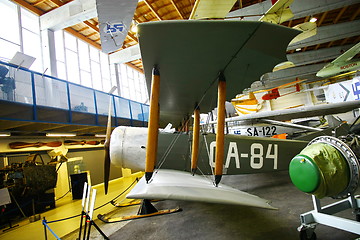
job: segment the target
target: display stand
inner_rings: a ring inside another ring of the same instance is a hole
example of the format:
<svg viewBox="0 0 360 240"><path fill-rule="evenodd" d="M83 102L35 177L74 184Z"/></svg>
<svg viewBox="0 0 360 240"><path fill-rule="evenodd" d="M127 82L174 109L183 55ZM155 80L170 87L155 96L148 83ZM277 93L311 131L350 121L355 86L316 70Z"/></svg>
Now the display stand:
<svg viewBox="0 0 360 240"><path fill-rule="evenodd" d="M354 196L352 193L348 198L341 200L329 205L322 207L319 199L312 195L314 210L304 213L300 215L301 225L298 229L300 233L300 240L316 240L316 235L314 231L317 224L321 224L353 233L360 235L360 196ZM353 212L356 216L356 221L340 217L334 216L335 214L348 209L353 209Z"/></svg>

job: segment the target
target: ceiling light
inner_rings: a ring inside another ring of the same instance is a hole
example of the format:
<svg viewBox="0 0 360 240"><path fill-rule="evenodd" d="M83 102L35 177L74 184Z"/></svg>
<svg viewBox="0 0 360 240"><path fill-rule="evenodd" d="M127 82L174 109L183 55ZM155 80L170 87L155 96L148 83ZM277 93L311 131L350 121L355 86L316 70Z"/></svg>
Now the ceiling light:
<svg viewBox="0 0 360 240"><path fill-rule="evenodd" d="M297 51L297 52L302 50L300 49L302 48L298 48L294 50Z"/></svg>
<svg viewBox="0 0 360 240"><path fill-rule="evenodd" d="M105 138L106 136L106 134L95 134L95 137L101 138Z"/></svg>
<svg viewBox="0 0 360 240"><path fill-rule="evenodd" d="M73 137L77 135L74 133L46 133L46 136L49 137Z"/></svg>
<svg viewBox="0 0 360 240"><path fill-rule="evenodd" d="M7 137L11 136L11 133L2 132L4 133L0 133L0 137Z"/></svg>
<svg viewBox="0 0 360 240"><path fill-rule="evenodd" d="M310 22L316 22L317 20L317 18L313 17L310 19Z"/></svg>

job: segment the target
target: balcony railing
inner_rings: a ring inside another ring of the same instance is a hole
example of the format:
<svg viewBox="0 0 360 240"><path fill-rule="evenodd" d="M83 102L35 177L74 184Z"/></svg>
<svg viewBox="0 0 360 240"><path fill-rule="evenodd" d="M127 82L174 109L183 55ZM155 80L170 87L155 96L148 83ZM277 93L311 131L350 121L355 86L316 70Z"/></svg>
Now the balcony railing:
<svg viewBox="0 0 360 240"><path fill-rule="evenodd" d="M14 65L0 61L0 119L58 123L91 125L98 126L106 126L108 111L109 101L112 101L112 110L113 126L125 125L130 126L146 126L148 120L149 106L144 104L100 91L66 81L36 72Z"/></svg>

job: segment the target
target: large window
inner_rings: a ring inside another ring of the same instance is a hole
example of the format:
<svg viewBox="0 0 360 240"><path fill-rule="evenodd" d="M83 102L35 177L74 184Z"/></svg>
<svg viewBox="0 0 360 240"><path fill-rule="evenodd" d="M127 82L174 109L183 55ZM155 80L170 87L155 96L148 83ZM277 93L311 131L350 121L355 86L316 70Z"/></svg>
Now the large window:
<svg viewBox="0 0 360 240"><path fill-rule="evenodd" d="M56 61L56 67L57 77L74 83L82 85L102 91L107 92L114 86L118 86L117 94L122 97L143 103L146 103L148 99L144 75L136 70L124 64L120 64L117 72L114 64L110 65L108 55L86 42L63 30L54 32L55 46L55 55L51 60ZM49 39L42 39L45 35L41 35L39 20L39 16L36 15L8 0L1 0L0 3L0 34L0 60L9 62L18 51L36 58L30 69L39 72L44 72L42 53L42 41L49 41Z"/></svg>
<svg viewBox="0 0 360 240"><path fill-rule="evenodd" d="M17 52L21 52L36 58L36 59L30 69L41 72L43 71L43 67L41 47L41 42L39 21L39 17L9 1L0 1L0 22L3 24L0 24L0 50L1 48L0 56L2 61L10 61Z"/></svg>

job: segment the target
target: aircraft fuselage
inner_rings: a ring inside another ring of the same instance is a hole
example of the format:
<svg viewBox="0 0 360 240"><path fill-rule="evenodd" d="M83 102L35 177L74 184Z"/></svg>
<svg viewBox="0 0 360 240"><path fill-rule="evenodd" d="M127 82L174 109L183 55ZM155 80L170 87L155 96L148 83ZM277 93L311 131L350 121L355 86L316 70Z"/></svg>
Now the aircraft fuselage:
<svg viewBox="0 0 360 240"><path fill-rule="evenodd" d="M267 138L244 136L228 134L225 139L224 169L223 174L243 174L276 171L287 170L290 160L306 146L307 142L303 141L286 140ZM114 165L131 169L135 171L143 171L145 167L145 163L147 132L147 128L127 127L118 127L113 132L111 137L110 150L111 160ZM190 157L191 135L184 133L177 134L171 133L166 133L159 131L157 159L157 165L161 164L165 152L167 156L160 168L170 169L190 171ZM207 134L200 137L200 144L198 167L204 174L211 174L215 159L215 134ZM176 138L176 142L172 148L168 151L168 147Z"/></svg>

